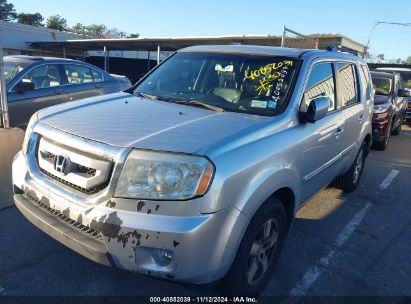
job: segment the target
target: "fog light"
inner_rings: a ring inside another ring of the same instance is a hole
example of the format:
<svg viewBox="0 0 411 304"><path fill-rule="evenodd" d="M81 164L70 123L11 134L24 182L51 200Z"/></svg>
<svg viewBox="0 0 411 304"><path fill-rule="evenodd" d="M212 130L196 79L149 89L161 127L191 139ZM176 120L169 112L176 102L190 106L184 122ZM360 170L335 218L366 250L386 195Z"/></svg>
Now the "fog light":
<svg viewBox="0 0 411 304"><path fill-rule="evenodd" d="M155 248L152 256L153 260L158 266L163 267L167 266L171 264L175 258L175 254L173 251L166 249L159 249L157 248L156 250Z"/></svg>

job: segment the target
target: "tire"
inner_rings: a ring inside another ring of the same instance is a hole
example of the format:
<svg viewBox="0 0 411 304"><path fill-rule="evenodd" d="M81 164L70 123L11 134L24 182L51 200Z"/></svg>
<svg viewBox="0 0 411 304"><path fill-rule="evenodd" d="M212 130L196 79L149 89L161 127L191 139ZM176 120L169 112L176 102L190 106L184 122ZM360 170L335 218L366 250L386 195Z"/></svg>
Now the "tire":
<svg viewBox="0 0 411 304"><path fill-rule="evenodd" d="M380 151L386 150L386 149L388 145L389 140L391 133L393 123L391 121L386 132L386 135L382 141L374 141L372 147L377 150L382 150Z"/></svg>
<svg viewBox="0 0 411 304"><path fill-rule="evenodd" d="M400 134L402 127L404 116L405 115L403 115L398 126L394 129L392 130L392 134L396 136Z"/></svg>
<svg viewBox="0 0 411 304"><path fill-rule="evenodd" d="M230 296L245 296L256 297L261 293L266 285L277 262L287 230L287 219L286 212L282 203L278 198L271 198L260 207L251 220L242 240L230 269L224 278L220 281L220 287L225 295ZM270 237L264 238L264 226L269 233Z"/></svg>
<svg viewBox="0 0 411 304"><path fill-rule="evenodd" d="M341 190L346 193L349 193L353 191L357 188L360 181L364 166L366 155L366 144L367 143L363 142L350 169L343 175L339 177L335 180L335 187Z"/></svg>

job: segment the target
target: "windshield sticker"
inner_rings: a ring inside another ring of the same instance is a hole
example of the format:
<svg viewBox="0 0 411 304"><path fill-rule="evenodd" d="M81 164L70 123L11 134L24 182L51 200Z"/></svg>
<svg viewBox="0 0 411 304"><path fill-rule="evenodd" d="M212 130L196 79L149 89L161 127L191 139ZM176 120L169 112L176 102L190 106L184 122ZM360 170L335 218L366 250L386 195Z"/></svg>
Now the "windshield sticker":
<svg viewBox="0 0 411 304"><path fill-rule="evenodd" d="M252 100L251 103L251 107L258 108L266 108L267 106L267 101L257 100Z"/></svg>
<svg viewBox="0 0 411 304"><path fill-rule="evenodd" d="M255 89L258 95L266 94L273 86L272 82L280 78L283 82L285 77L287 73L283 73L288 70L288 67L293 66L293 61L289 60L285 60L277 63L271 63L257 69L253 70L245 70L245 79L259 80L259 86ZM276 87L279 86L277 82Z"/></svg>
<svg viewBox="0 0 411 304"><path fill-rule="evenodd" d="M275 109L277 105L277 101L271 100L273 101L268 101L267 107L270 109Z"/></svg>

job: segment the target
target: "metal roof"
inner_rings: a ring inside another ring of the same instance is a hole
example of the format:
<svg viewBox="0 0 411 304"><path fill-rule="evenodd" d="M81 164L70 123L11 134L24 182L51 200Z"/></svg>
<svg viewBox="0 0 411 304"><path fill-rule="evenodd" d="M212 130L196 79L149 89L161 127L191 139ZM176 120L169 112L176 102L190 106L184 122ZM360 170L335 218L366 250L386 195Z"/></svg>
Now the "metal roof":
<svg viewBox="0 0 411 304"><path fill-rule="evenodd" d="M229 36L213 36L191 37L162 37L140 38L104 39L84 39L60 41L38 41L28 42L32 46L36 48L55 48L60 49L64 47L82 50L101 50L105 47L110 50L134 50L157 51L160 45L161 51L174 51L186 47L196 45L235 44L269 46L281 46L281 37L270 35L231 35ZM354 52L365 53L366 46L340 35L336 34L323 34L318 37L321 49L331 44L336 45L340 45L344 49Z"/></svg>

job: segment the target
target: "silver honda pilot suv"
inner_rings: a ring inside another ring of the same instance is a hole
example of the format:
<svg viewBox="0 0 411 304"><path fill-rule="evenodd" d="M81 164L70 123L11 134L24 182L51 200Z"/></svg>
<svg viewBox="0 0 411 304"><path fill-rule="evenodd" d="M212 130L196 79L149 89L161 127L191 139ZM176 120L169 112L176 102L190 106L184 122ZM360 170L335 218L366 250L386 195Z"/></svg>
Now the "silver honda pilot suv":
<svg viewBox="0 0 411 304"><path fill-rule="evenodd" d="M360 57L332 50L306 50L256 46L226 45L189 47L176 52L150 72L128 91L55 106L36 113L29 122L22 150L15 156L13 167L14 199L17 207L29 221L66 246L96 262L152 276L196 284L218 281L227 294L256 296L260 293L269 279L297 209L330 183L348 193L358 186L371 141L371 118L373 102L373 91L367 64Z"/></svg>

